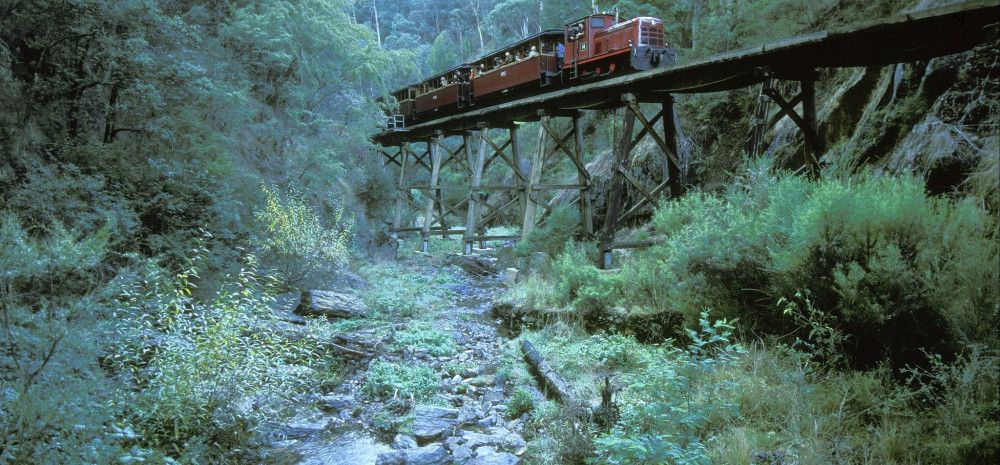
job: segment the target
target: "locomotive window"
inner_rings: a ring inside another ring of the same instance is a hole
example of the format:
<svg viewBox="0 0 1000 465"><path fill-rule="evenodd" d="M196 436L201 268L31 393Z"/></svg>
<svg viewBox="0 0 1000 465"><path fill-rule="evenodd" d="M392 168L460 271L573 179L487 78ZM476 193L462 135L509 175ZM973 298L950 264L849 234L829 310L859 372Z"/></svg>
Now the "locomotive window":
<svg viewBox="0 0 1000 465"><path fill-rule="evenodd" d="M593 28L602 28L605 26L604 19L605 18L591 18L590 25Z"/></svg>

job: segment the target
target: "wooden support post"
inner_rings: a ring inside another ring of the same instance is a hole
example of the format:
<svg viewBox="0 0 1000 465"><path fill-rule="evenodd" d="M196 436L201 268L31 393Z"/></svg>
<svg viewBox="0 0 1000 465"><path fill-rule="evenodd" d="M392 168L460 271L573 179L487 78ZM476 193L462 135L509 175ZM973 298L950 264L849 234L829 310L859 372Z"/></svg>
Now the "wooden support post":
<svg viewBox="0 0 1000 465"><path fill-rule="evenodd" d="M759 95L751 130L751 135L747 152L751 158L756 158L761 155L763 148L763 142L764 136L768 128L774 124L768 121L770 99L769 95L772 85L772 78L766 77L761 85L761 91Z"/></svg>
<svg viewBox="0 0 1000 465"><path fill-rule="evenodd" d="M643 133L649 135L665 154L667 158L672 160L676 165L680 165L675 148L670 147L653 127L654 123L645 117L639 104L632 94L624 94L623 99L634 117L638 119L643 127ZM636 146L638 141L629 141L631 142L627 147L626 152L630 152L632 147ZM661 112L663 119L667 116Z"/></svg>
<svg viewBox="0 0 1000 465"><path fill-rule="evenodd" d="M400 146L401 155L400 166L400 170L397 188L397 196L394 215L393 228L391 236L394 240L398 240L399 236L398 231L401 226L403 209L407 201L407 193L404 188L406 185L406 176L408 157L409 153L408 144L404 142Z"/></svg>
<svg viewBox="0 0 1000 465"><path fill-rule="evenodd" d="M815 94L814 80L802 80L800 98L796 98L791 101L786 101L774 88L764 89L767 95L779 108L781 113L789 117L799 128L802 132L806 143L805 152L805 165L811 178L819 175L819 167L818 158L822 153L823 149L818 134L816 123ZM799 115L795 110L793 102L801 100L803 107L803 114Z"/></svg>
<svg viewBox="0 0 1000 465"><path fill-rule="evenodd" d="M421 249L424 253L429 251L429 236L436 200L433 192L428 192L428 196L426 204L422 236L422 244ZM431 154L431 171L430 186L437 186L441 160L438 140L436 135L429 143Z"/></svg>
<svg viewBox="0 0 1000 465"><path fill-rule="evenodd" d="M682 192L682 186L680 180L680 167L675 161L680 159L677 148L677 140L674 113L674 99L672 94L666 93L662 105L662 124L664 132L663 139L668 148L674 155L674 157L667 156L664 165L664 176L663 181L667 181L670 191L670 197L678 197Z"/></svg>
<svg viewBox="0 0 1000 465"><path fill-rule="evenodd" d="M572 129L575 141L574 153L575 161L577 166L584 166L582 171L578 169L578 183L581 187L579 189L579 205L582 225L587 236L592 237L594 232L593 221L593 212L590 188L591 183L589 174L586 170L583 160L583 135L578 115L572 116Z"/></svg>
<svg viewBox="0 0 1000 465"><path fill-rule="evenodd" d="M472 253L472 247L477 227L478 211L481 181L485 162L487 146L487 128L480 128L479 134L480 138L479 148L475 160L472 165L472 174L470 182L469 197L466 226L464 237L464 253L467 255Z"/></svg>
<svg viewBox="0 0 1000 465"><path fill-rule="evenodd" d="M625 107L625 114L624 129L619 142L616 146L612 168L613 169L603 231L599 243L599 268L608 269L612 266L612 246L617 226L617 221L623 198L625 186L625 177L621 174L621 169L628 169L624 167L631 144L633 128L636 116L630 107ZM632 98L630 94L624 98Z"/></svg>
<svg viewBox="0 0 1000 465"><path fill-rule="evenodd" d="M430 185L438 212L438 221L443 230L449 230L445 207L442 200L442 190L437 179L433 179ZM441 153L447 153L450 161L452 155L443 144L444 136L442 131L438 131L437 136L434 140L435 148L438 152L436 166L438 173L437 177L440 177L440 172L444 165L444 161ZM446 239L450 237L446 234L442 236Z"/></svg>
<svg viewBox="0 0 1000 465"><path fill-rule="evenodd" d="M542 114L540 122L537 150L533 153L531 171L525 186L525 192L527 197L526 208L524 212L521 233L523 238L527 237L533 228L535 223L536 209L540 206L534 195L534 189L536 185L540 183L546 148L546 135L547 131L546 127L549 117Z"/></svg>
<svg viewBox="0 0 1000 465"><path fill-rule="evenodd" d="M472 133L469 130L462 133L463 140L463 144L465 163L470 179L474 171L473 164L474 166L474 148L472 147L473 139Z"/></svg>
<svg viewBox="0 0 1000 465"><path fill-rule="evenodd" d="M512 151L512 156L515 186L517 190L516 194L519 201L518 206L522 219L528 204L528 196L525 188L527 176L522 171L522 161L517 138L517 125L511 127L510 132L510 136Z"/></svg>
<svg viewBox="0 0 1000 465"><path fill-rule="evenodd" d="M800 81L803 110L803 115L802 119L805 127L802 128L806 136L805 160L808 171L810 177L817 178L820 173L820 169L818 160L821 156L823 151L822 143L819 137L818 132L815 101L815 82L811 80Z"/></svg>

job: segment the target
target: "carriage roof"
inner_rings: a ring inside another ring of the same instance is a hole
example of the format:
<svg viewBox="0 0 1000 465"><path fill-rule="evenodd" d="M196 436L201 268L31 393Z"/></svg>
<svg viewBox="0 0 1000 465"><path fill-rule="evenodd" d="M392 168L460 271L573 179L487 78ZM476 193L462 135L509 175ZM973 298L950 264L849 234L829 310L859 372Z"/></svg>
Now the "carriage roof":
<svg viewBox="0 0 1000 465"><path fill-rule="evenodd" d="M488 59L497 56L501 56L513 48L525 45L547 36L554 38L558 36L560 38L564 36L564 29L549 29L511 43L491 52L472 60L473 63Z"/></svg>

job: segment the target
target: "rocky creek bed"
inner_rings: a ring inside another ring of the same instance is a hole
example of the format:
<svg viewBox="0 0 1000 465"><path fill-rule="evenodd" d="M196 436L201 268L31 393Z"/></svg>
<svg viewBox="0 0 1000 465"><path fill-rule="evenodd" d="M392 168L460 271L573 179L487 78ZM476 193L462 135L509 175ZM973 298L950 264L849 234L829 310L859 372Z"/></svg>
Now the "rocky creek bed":
<svg viewBox="0 0 1000 465"><path fill-rule="evenodd" d="M433 322L434 327L447 331L458 349L447 355L435 355L426 348L397 348L363 330L346 338L371 350L372 356L349 361L349 372L343 383L328 392L318 392L297 408L295 419L277 427L274 443L276 463L308 465L440 465L444 464L495 465L517 465L527 446L521 432L528 417L510 418L506 411L513 384L497 372L500 358L509 341L499 331L489 312L494 297L502 287L502 277L488 257L467 259L443 269L452 274L446 287L456 298ZM437 391L420 401L396 395L375 396L363 389L372 364L391 363L397 366L429 366L439 380ZM442 272L429 258L407 265L428 273ZM406 327L408 322L402 320L389 330Z"/></svg>

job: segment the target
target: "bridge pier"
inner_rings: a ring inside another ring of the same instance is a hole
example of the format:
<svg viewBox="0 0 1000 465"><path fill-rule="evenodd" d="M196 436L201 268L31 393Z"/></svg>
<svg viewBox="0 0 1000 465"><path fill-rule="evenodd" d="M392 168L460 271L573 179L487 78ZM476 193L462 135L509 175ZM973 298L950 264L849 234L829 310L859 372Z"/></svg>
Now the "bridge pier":
<svg viewBox="0 0 1000 465"><path fill-rule="evenodd" d="M539 130L536 150L533 152L531 170L525 189L525 207L522 220L522 234L526 235L535 228L537 211L540 207L547 213L551 210L540 196L542 192L557 190L578 190L577 202L580 215L581 226L587 236L594 234L592 200L590 194L591 177L583 161L583 135L580 123L580 111L551 111L539 110L537 114L539 125ZM573 164L576 171L576 184L545 184L541 182L546 158L560 152L565 155ZM556 118L570 118L570 128L564 133L560 133L555 123ZM555 144L551 151L548 147L549 138Z"/></svg>
<svg viewBox="0 0 1000 465"><path fill-rule="evenodd" d="M397 154L393 157L380 146L379 151L388 159L385 163L394 162L401 167L400 168L397 185L397 192L394 213L394 217L391 230L391 236L393 240L398 240L399 236L399 230L401 226L404 205L409 192L405 190L407 169L409 154L409 143L404 142L399 145ZM398 160L394 159L398 156Z"/></svg>
<svg viewBox="0 0 1000 465"><path fill-rule="evenodd" d="M579 111L559 111L555 112L540 112L533 117L525 119L539 122L537 146L533 153L530 172L524 172L520 150L518 123L511 121L478 124L476 130L456 131L435 131L429 139L400 141L396 151L381 145L375 149L383 156L383 165L398 165L397 196L391 230L392 237L397 240L404 232L419 232L421 236L421 251L429 251L429 236L462 233L463 253L470 254L476 241L507 239L519 240L536 226L539 210L550 211L542 193L554 190L578 190L581 227L589 236L594 233L592 200L589 194L590 178L583 161L583 138ZM545 160L561 152L572 162L576 171L576 184L542 183ZM486 226L504 216L514 216L520 220L521 231L512 235L488 235ZM513 184L490 184L483 181L492 166L511 169ZM441 181L445 169L460 166L465 169L460 171L468 177L468 185L444 185ZM405 227L402 222L408 209L422 212L424 221L420 227ZM447 206L441 191L468 190L468 195L455 205ZM464 204L465 229L452 229L448 221L449 215L456 215ZM512 196L502 202L491 205L487 192L512 192ZM428 171L427 184L417 183L415 173L421 166ZM446 142L450 136L461 136L461 144L452 150ZM414 189L425 194L422 205L418 205L410 194ZM569 118L568 130L557 124L558 118ZM418 143L423 150L413 150Z"/></svg>
<svg viewBox="0 0 1000 465"><path fill-rule="evenodd" d="M523 175L519 167L519 156L517 140L517 125L511 122L490 125L482 124L478 126L479 148L472 165L469 188L469 205L465 230L463 253L472 254L473 243L479 240L481 248L486 240L509 239L519 239L519 235L492 236L487 234L486 227L488 222L503 215L507 209L520 198L516 195L502 204L498 205L490 204L485 192L519 192L523 183ZM492 184L482 185L482 178L496 160L502 160L505 165L514 171L514 185ZM498 144L491 136L491 130L500 129L504 136Z"/></svg>
<svg viewBox="0 0 1000 465"><path fill-rule="evenodd" d="M648 118L642 109L638 98L632 94L626 94L621 98L625 108L623 133L614 148L614 160L612 164L612 176L606 214L601 236L599 242L599 266L603 269L611 268L613 249L631 248L649 245L649 243L615 242L615 235L621 224L638 213L648 204L654 206L660 194L666 191L668 197L675 197L681 194L680 170L681 164L677 151L677 146L673 95L664 92L655 99L646 99L660 104L661 108L652 118ZM647 135L655 142L663 156L662 178L659 183L651 187L645 186L631 171L627 165L630 153ZM626 191L630 187L638 191L642 196L632 205L623 205ZM636 120L641 127L637 135L633 139L633 134ZM663 129L662 135L657 131L655 124L660 121Z"/></svg>
<svg viewBox="0 0 1000 465"><path fill-rule="evenodd" d="M815 178L820 174L819 160L825 149L823 142L818 132L816 111L815 82L818 78L814 69L777 72L769 68L757 68L756 73L764 78L761 86L761 90L747 151L752 159L761 155L765 133L776 125L781 118L787 116L801 131L805 141L803 166L808 176ZM798 82L799 90L797 94L786 100L774 86L774 80L794 81ZM769 117L769 102L775 103L777 110L774 115ZM800 103L802 107L801 114L795 110Z"/></svg>

